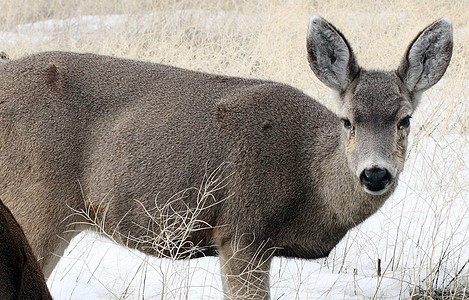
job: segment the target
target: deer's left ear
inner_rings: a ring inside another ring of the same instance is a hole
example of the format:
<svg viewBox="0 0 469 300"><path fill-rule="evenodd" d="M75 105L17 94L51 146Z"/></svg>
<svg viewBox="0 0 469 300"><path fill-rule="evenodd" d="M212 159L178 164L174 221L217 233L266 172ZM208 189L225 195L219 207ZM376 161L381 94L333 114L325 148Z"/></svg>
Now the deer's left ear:
<svg viewBox="0 0 469 300"><path fill-rule="evenodd" d="M446 17L436 21L424 29L414 40L409 46L405 54L397 71L397 74L405 84L409 92L416 94L424 91L438 82L444 74L451 60L453 45L452 22Z"/></svg>

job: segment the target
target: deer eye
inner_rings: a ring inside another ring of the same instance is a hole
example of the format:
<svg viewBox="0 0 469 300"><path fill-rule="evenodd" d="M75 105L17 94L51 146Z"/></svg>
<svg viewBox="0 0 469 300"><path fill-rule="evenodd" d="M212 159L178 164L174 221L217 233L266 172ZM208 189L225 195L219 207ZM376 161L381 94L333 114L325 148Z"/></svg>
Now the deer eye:
<svg viewBox="0 0 469 300"><path fill-rule="evenodd" d="M352 130L353 128L352 124L351 124L350 120L346 119L342 119L343 124L344 128L349 129L347 130Z"/></svg>
<svg viewBox="0 0 469 300"><path fill-rule="evenodd" d="M402 129L407 128L410 126L410 120L411 116L407 116L401 120L398 124L398 129Z"/></svg>

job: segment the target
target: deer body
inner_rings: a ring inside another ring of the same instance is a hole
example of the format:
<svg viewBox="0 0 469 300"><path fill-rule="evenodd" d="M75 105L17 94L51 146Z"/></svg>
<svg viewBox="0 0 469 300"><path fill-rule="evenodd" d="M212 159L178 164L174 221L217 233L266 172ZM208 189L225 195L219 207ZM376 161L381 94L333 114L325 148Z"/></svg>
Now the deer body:
<svg viewBox="0 0 469 300"><path fill-rule="evenodd" d="M195 257L218 254L221 258L226 298L235 299L268 299L268 271L272 256L314 258L325 257L350 228L354 227L376 211L393 191L404 162L409 117L415 108L421 92L435 83L444 73L451 57L451 24L444 19L429 26L419 37L429 36L440 41L430 50L439 55L419 72L414 55L429 55L424 48L427 39L413 41L398 72L371 72L360 69L346 40L334 27L319 17L312 17L308 36L308 50L311 67L322 81L338 93L342 109L341 118L297 89L273 82L213 75L162 65L88 54L57 52L40 53L0 65L0 194L22 226L47 277L54 267L63 251L67 241L84 228L82 216L73 212L86 211L106 233L123 244L157 256Z"/></svg>
<svg viewBox="0 0 469 300"><path fill-rule="evenodd" d="M5 300L22 299L20 300L39 299L52 299L40 268L24 234L19 225L9 210L0 202L0 298Z"/></svg>

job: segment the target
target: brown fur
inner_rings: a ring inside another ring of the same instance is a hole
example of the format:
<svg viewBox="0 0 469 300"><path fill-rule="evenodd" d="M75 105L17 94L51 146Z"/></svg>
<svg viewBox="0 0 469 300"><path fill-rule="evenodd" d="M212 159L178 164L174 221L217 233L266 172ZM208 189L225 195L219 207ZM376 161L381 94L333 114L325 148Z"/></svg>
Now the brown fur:
<svg viewBox="0 0 469 300"><path fill-rule="evenodd" d="M70 239L83 227L83 211L111 237L123 244L156 256L195 257L220 254L226 297L234 299L269 299L268 273L272 255L312 259L326 256L348 230L364 220L378 209L394 190L402 165L387 154L390 164L399 165L392 180L379 196L365 192L355 170L364 156L359 151L395 151L397 124L403 116L391 112L396 108L407 106L414 109L413 91L400 91L401 79L409 68L401 68L401 73L385 72L368 72L359 68L347 41L335 43L344 37L323 19L315 18L310 26L335 38L324 41L322 34L309 36L308 42L309 58L314 71L327 84L340 91L343 115L355 122L354 116L363 118L354 131L353 146L340 118L325 107L295 88L274 82L213 75L167 66L97 55L56 52L39 53L0 65L0 193L22 226L46 275L50 274ZM331 79L337 69L328 70L328 63L341 61L323 57L335 54L334 47L351 54L337 78ZM380 132L375 140L369 134L377 123ZM437 70L440 78L446 68Z"/></svg>
<svg viewBox="0 0 469 300"><path fill-rule="evenodd" d="M11 213L0 200L0 298L3 300L24 299L22 300L41 299L52 299L48 289L41 270L23 232Z"/></svg>

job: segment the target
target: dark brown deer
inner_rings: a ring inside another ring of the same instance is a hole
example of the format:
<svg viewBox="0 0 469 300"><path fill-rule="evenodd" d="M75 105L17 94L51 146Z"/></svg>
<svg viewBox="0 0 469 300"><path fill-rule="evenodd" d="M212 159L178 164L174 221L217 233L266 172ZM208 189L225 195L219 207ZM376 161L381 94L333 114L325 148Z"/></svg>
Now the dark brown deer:
<svg viewBox="0 0 469 300"><path fill-rule="evenodd" d="M21 299L26 300L52 299L43 276L42 272L23 232L21 228L7 207L6 208L0 200L0 299L5 300Z"/></svg>
<svg viewBox="0 0 469 300"><path fill-rule="evenodd" d="M120 243L152 255L182 258L217 254L221 257L225 296L231 299L269 299L269 264L273 256L313 259L326 256L348 231L374 213L393 192L404 164L411 117L424 91L434 85L445 73L452 54L452 25L448 19L438 20L423 30L409 46L396 71L370 71L360 68L349 44L341 33L324 19L316 16L311 18L307 39L308 58L312 69L321 81L336 92L341 109L339 116L295 88L275 82L213 75L163 65L89 54L50 52L37 54L0 64L0 193L23 228L46 275L50 274L71 238L91 222Z"/></svg>

